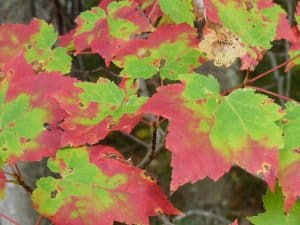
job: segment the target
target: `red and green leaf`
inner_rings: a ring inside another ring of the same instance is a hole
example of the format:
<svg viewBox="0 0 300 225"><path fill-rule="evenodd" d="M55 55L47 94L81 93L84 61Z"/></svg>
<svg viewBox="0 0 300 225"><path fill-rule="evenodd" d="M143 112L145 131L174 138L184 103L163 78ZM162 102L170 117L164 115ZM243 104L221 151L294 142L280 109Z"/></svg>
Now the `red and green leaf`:
<svg viewBox="0 0 300 225"><path fill-rule="evenodd" d="M95 146L89 148L85 147L77 148L70 148L61 150L57 153L56 158L49 159L48 166L52 172L59 173L62 179L56 179L52 177L41 178L37 183L37 187L32 194L32 199L34 206L39 213L45 217L49 218L54 224L59 225L67 224L71 225L75 224L88 225L111 225L116 221L131 224L149 225L149 221L148 217L157 215L158 213L177 214L179 213L167 199L163 193L155 183L145 175L143 170L134 167L127 164L125 160L117 151L110 147L104 146Z"/></svg>
<svg viewBox="0 0 300 225"><path fill-rule="evenodd" d="M277 33L278 25L284 20L286 20L286 13L282 8L271 0L267 0L243 1L239 0L235 1L225 0L205 0L206 6L206 14L210 23L207 24L207 29L209 32L204 33L204 40L207 35L211 35L211 23L221 25L230 32L237 36L237 39L232 38L232 39L225 38L221 35L217 36L218 41L214 41L220 45L230 46L237 41L237 46L243 46L247 52L244 56L236 55L241 58L243 64L241 69L253 69L261 58L263 51L272 48L271 41L277 39ZM223 56L226 57L226 52Z"/></svg>
<svg viewBox="0 0 300 225"><path fill-rule="evenodd" d="M111 130L121 130L129 133L134 126L139 122L141 116L136 113L146 100L146 97L137 97L128 87L119 87L111 81L104 79L100 79L97 83L81 82L76 82L72 88L64 90L56 95L56 98L69 115L60 126L64 129L63 140L63 145L77 146L88 143L89 144L94 144L105 137Z"/></svg>
<svg viewBox="0 0 300 225"><path fill-rule="evenodd" d="M5 161L8 156L10 162L14 162L19 159L28 161L39 160L43 157L53 155L61 146L62 129L58 125L68 114L62 109L58 103L51 95L63 89L73 87L74 79L61 76L63 74L43 72L38 74L33 70L33 66L27 63L24 57L20 56L4 66L3 71L6 78L9 82L7 89L4 95L5 105L10 104L9 118L13 121L8 121L11 127L7 128L12 140L11 142L18 146L10 146L5 152ZM9 130L19 128L20 134L12 135L16 133ZM36 133L29 134L34 131ZM14 138L16 141L12 142ZM27 120L23 117L26 116ZM26 136L27 132L29 136Z"/></svg>
<svg viewBox="0 0 300 225"><path fill-rule="evenodd" d="M251 173L255 174L264 178L271 187L274 187L275 179L278 172L278 151L283 145L282 132L275 122L283 116L278 105L273 103L267 96L255 93L253 89L239 89L224 97L220 95L219 85L215 79L196 74L192 75L187 74L179 76L183 79L183 84L175 84L159 88L157 93L142 107L141 111L147 113L147 112L162 116L170 120L169 133L166 140L166 144L172 153L172 162L173 172L171 186L171 190L176 190L179 186L189 182L194 182L207 176L215 180L221 177L224 173L228 171L232 165L238 165L244 168Z"/></svg>
<svg viewBox="0 0 300 225"><path fill-rule="evenodd" d="M114 62L119 66L124 68L121 72L122 76L133 78L150 78L159 72L162 78L166 78L174 80L178 79L177 74L184 73L193 72L194 69L200 65L199 59L201 55L197 48L197 44L198 42L196 30L185 24L179 25L169 25L161 26L145 40L138 40L122 49Z"/></svg>
<svg viewBox="0 0 300 225"><path fill-rule="evenodd" d="M300 195L300 141L298 137L300 130L300 105L292 102L286 103L286 115L281 121L282 128L284 133L283 140L284 138L284 148L280 150L280 163L279 178L279 182L282 187L282 190L285 197L285 206L286 210L290 210Z"/></svg>
<svg viewBox="0 0 300 225"><path fill-rule="evenodd" d="M142 33L151 31L153 28L139 9L137 4L130 0L124 0L126 1L113 2L109 3L105 11L99 7L92 8L92 9L81 13L79 17L76 20L78 26L74 35L74 39L76 51L78 53L82 52L83 50L91 48L92 52L98 53L100 55L105 59L108 65L113 57L118 54L118 51L132 41L135 41L136 37Z"/></svg>
<svg viewBox="0 0 300 225"><path fill-rule="evenodd" d="M57 37L57 33L54 31L54 27L41 20L37 19L33 19L30 24L26 25L18 24L5 24L0 26L0 33L3 38L1 38L0 45L1 52L0 57L0 68L5 63L16 57L21 54L25 54L28 62L34 64L38 64L42 70L50 72L57 71L61 72L65 74L69 72L71 67L71 57L67 53L65 48L61 47L53 48L53 46L56 42Z"/></svg>

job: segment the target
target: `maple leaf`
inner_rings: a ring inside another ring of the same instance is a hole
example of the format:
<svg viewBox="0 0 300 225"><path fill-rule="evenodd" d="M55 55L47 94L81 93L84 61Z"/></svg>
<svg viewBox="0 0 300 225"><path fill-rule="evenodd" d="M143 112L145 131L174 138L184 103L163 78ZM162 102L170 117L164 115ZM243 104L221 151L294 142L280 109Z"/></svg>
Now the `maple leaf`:
<svg viewBox="0 0 300 225"><path fill-rule="evenodd" d="M297 203L293 208L290 213L286 215L285 211L284 210L284 198L280 189L278 185L276 185L276 188L274 193L273 193L269 190L267 190L267 192L263 199L264 206L265 210L265 212L253 217L249 217L248 220L255 225L267 225L265 224L272 225L297 225L299 224L300 216L300 202L297 202Z"/></svg>
<svg viewBox="0 0 300 225"><path fill-rule="evenodd" d="M74 41L77 54L90 47L92 51L101 55L106 61L107 66L113 57L118 54L119 49L126 45L130 42L135 40L135 37L142 33L151 31L153 28L145 17L138 8L138 6L135 2L128 0L117 2L112 2L107 5L106 11L99 7L95 7L90 10L82 12L76 20L78 25L74 37Z"/></svg>
<svg viewBox="0 0 300 225"><path fill-rule="evenodd" d="M286 105L286 113L285 117L281 120L281 124L284 134L283 138L284 140L284 148L280 150L280 163L279 178L279 182L282 187L283 194L285 195L285 207L288 212L296 201L298 196L300 196L300 154L299 150L300 146L300 141L297 135L300 131L300 105L293 102L288 102Z"/></svg>
<svg viewBox="0 0 300 225"><path fill-rule="evenodd" d="M125 222L129 224L149 225L148 217L157 215L158 213L179 214L179 211L172 206L163 193L155 183L145 175L143 170L129 165L117 151L111 147L98 145L93 147L69 148L61 150L57 153L56 158L49 159L48 166L52 172L59 173L62 179L56 179L52 177L40 178L37 183L37 189L33 190L32 199L35 209L42 215L50 219L54 223L58 225L66 224L99 225L112 225L114 221ZM113 154L116 157L108 157Z"/></svg>
<svg viewBox="0 0 300 225"><path fill-rule="evenodd" d="M271 42L276 39L278 25L282 19L286 19L286 13L279 5L275 4L270 0L264 1L259 0L251 1L208 0L205 0L206 10L206 14L211 23L217 23L234 34L243 42L239 43L247 49L247 53L244 57L240 57L243 64L241 68L244 69L253 69L261 58L264 51L272 47Z"/></svg>
<svg viewBox="0 0 300 225"><path fill-rule="evenodd" d="M5 24L0 26L0 33L3 38L1 38L0 43L1 54L0 55L0 67L4 65L4 63L8 62L16 57L21 54L25 54L26 58L29 63L38 64L41 66L41 70L44 70L50 72L59 71L65 74L69 72L71 67L71 57L66 53L66 49L61 47L52 48L55 43L57 38L57 34L54 30L53 26L48 24L44 21L37 19L33 19L28 25L18 24Z"/></svg>
<svg viewBox="0 0 300 225"><path fill-rule="evenodd" d="M195 16L193 13L193 9L192 0L159 0L159 4L162 11L172 19L176 24L185 23L189 24L189 25L193 26L195 18Z"/></svg>
<svg viewBox="0 0 300 225"><path fill-rule="evenodd" d="M62 89L73 87L74 78L64 77L59 73L54 73L42 72L38 74L35 72L32 65L27 63L24 57L21 55L8 63L3 68L3 72L9 84L6 91L3 95L5 100L3 107L8 107L9 112L1 111L12 121L7 121L9 126L5 132L10 132L10 145L7 151L0 152L5 155L5 158L9 156L8 163L13 163L17 160L25 160L30 161L39 160L43 157L53 155L61 146L62 129L57 126L68 114L61 108L59 104L52 96L55 93ZM5 143L7 138L3 138L0 146L7 148ZM16 134L21 133L18 135L14 135L14 130L16 130ZM27 130L30 126L30 132ZM16 139L14 143L12 139ZM36 133L31 134L32 131Z"/></svg>
<svg viewBox="0 0 300 225"><path fill-rule="evenodd" d="M141 115L135 114L142 104L146 101L146 97L138 97L127 87L119 87L111 81L104 79L99 79L97 83L83 82L76 82L72 88L63 90L55 95L56 98L69 115L60 126L64 129L63 140L63 145L67 145L76 146L88 143L89 144L94 144L105 137L111 130L121 130L129 133L133 127L139 122L140 116Z"/></svg>
<svg viewBox="0 0 300 225"><path fill-rule="evenodd" d="M155 114L166 118L170 120L169 129L169 133L166 139L166 146L172 153L172 165L173 169L171 187L172 190L176 190L179 186L189 182L194 182L207 176L215 180L221 177L224 173L228 171L232 165L238 165L250 172L259 176L266 180L270 187L274 187L275 180L278 170L278 149L283 147L282 132L275 122L283 116L278 105L273 103L267 96L255 93L253 89L239 89L224 97L220 96L220 88L218 82L212 77L208 77L196 74L185 74L180 76L184 84L175 84L159 88L157 93L151 97L147 103L141 109L142 112Z"/></svg>
<svg viewBox="0 0 300 225"><path fill-rule="evenodd" d="M26 46L25 54L26 58L29 63L39 63L43 69L49 72L58 71L62 72L64 74L69 73L71 68L71 56L68 55L66 49L62 47L52 48L56 42L57 38L57 33L54 29L53 25L48 25L45 21L34 19L31 23L37 23L39 27L39 32L38 32L32 36L29 42Z"/></svg>
<svg viewBox="0 0 300 225"><path fill-rule="evenodd" d="M125 68L121 71L121 75L130 78L150 78L159 72L161 77L174 80L178 79L177 74L192 72L194 68L200 65L199 59L202 54L196 49L198 43L196 30L185 24L179 25L169 25L161 26L145 40L137 40L133 43L128 45L120 51L118 56L114 61L117 65Z"/></svg>

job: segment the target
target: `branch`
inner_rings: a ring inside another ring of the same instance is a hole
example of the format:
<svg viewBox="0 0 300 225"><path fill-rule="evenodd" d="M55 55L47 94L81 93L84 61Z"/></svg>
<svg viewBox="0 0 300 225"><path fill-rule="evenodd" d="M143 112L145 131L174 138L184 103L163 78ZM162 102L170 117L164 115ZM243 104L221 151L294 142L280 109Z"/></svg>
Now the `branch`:
<svg viewBox="0 0 300 225"><path fill-rule="evenodd" d="M156 122L154 122L152 128L152 135L151 146L148 150L145 157L144 158L138 165L138 167L143 168L143 169L147 167L147 166L152 160L156 151L157 147L157 135L158 123Z"/></svg>
<svg viewBox="0 0 300 225"><path fill-rule="evenodd" d="M272 73L277 70L293 61L298 58L300 58L300 54L292 58L277 66L257 76L252 79L248 80L247 84L253 83L254 82L271 73Z"/></svg>
<svg viewBox="0 0 300 225"><path fill-rule="evenodd" d="M175 225L175 223L172 223L169 218L165 215L164 214L160 214L158 217L161 221L162 223L163 221L163 225Z"/></svg>
<svg viewBox="0 0 300 225"><path fill-rule="evenodd" d="M0 217L4 218L5 219L11 223L15 225L20 225L18 222L6 215L1 213L0 211Z"/></svg>
<svg viewBox="0 0 300 225"><path fill-rule="evenodd" d="M40 215L39 216L35 224L36 225L40 225L41 222L43 217Z"/></svg>
<svg viewBox="0 0 300 225"><path fill-rule="evenodd" d="M278 89L277 88L278 94L283 95L283 78L284 77L280 76L279 70L275 70L273 73L275 78L276 79L278 84L277 83ZM270 59L272 67L276 67L278 63L277 64L277 60L273 52L270 51L266 53ZM283 106L285 102L284 102L282 98L279 98L280 104L282 106Z"/></svg>
<svg viewBox="0 0 300 225"><path fill-rule="evenodd" d="M227 224L231 224L232 222L226 218L220 215L215 214L209 211L202 210L198 209L199 210L191 210L186 212L182 215L180 215L174 218L173 220L174 222L178 222L183 219L187 217L194 216L202 216L213 219L222 223Z"/></svg>
<svg viewBox="0 0 300 225"><path fill-rule="evenodd" d="M10 165L10 167L12 171L13 174L7 174L11 176L16 179L14 180L6 180L6 182L13 183L17 185L19 185L23 187L27 192L32 193L33 191L33 189L25 183L24 179L19 168L17 164L14 164L14 167Z"/></svg>
<svg viewBox="0 0 300 225"><path fill-rule="evenodd" d="M129 134L125 132L121 132L121 134L122 134L133 141L139 144L147 149L149 149L151 146L143 141L139 139L133 135Z"/></svg>
<svg viewBox="0 0 300 225"><path fill-rule="evenodd" d="M152 8L149 14L148 13L148 17L147 17L151 24L152 20L151 22L151 17L154 12L156 9L158 4L158 0L156 0L155 3L154 3Z"/></svg>
<svg viewBox="0 0 300 225"><path fill-rule="evenodd" d="M262 92L276 97L289 101L295 101L295 102L299 103L299 102L289 97L281 95L265 89L263 88L252 86L246 86L246 87L254 89L260 92Z"/></svg>

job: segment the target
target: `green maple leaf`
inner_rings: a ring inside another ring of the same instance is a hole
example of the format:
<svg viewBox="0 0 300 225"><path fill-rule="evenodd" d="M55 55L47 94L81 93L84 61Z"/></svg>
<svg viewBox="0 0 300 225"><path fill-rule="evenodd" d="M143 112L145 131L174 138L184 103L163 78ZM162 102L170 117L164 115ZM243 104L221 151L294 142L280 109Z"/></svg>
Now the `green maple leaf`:
<svg viewBox="0 0 300 225"><path fill-rule="evenodd" d="M263 199L264 206L265 212L258 215L259 216L249 217L248 220L250 221L255 225L298 225L300 220L300 202L297 202L290 212L286 214L284 208L284 198L282 193L278 185L277 186L275 192L273 193L269 190L267 190L267 192Z"/></svg>

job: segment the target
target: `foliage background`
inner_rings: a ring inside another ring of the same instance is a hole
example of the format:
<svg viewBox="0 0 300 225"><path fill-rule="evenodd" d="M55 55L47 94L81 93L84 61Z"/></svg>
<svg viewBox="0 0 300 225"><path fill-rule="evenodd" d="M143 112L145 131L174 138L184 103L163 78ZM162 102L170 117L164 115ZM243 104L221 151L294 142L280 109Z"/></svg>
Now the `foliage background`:
<svg viewBox="0 0 300 225"><path fill-rule="evenodd" d="M185 185L175 192L171 194L170 198L174 205L191 216L178 220L177 224L202 225L221 225L221 221L231 220L236 217L244 218L262 211L261 197L266 188L263 182L238 168L233 168L231 172L217 182L213 182L208 179L192 184ZM0 23L28 23L34 16L43 19L53 24L59 33L63 34L74 27L74 18L82 11L98 4L97 0L10 0L0 0ZM30 197L20 187L8 184L8 190L5 201L0 201L0 211L10 216L25 225L33 225L38 216L31 207ZM75 59L71 74L82 80L94 81L100 76L119 81L116 75L119 71L113 67L106 69L103 61L97 56L79 55ZM281 70L274 72L273 76L269 76L259 81L257 85L281 94L293 97L293 98L300 101L300 77L293 76L300 72L300 68L295 68L292 72L282 76L285 72ZM201 66L197 71L206 74L211 74L219 80L223 89L227 89L234 86L242 80L244 75L239 70L239 61L229 68L217 68L208 62ZM142 159L146 152L146 148L129 137L116 131L106 139L104 143L117 146L125 156L136 155L131 160L135 163ZM167 193L171 175L170 160L170 153L164 149L150 164L147 169L158 178L158 183ZM279 40L275 45L266 55L252 75L259 74L285 61L287 56L286 50L288 43ZM49 173L45 166L45 161L37 163L23 164L21 165L26 181L33 187L35 180ZM147 143L151 135L149 129L141 124L132 133ZM278 1L291 15L298 0ZM151 84L144 82L141 87L144 94L152 92ZM153 218L153 224L164 224L164 222ZM0 225L8 225L10 224L0 218ZM246 220L242 220L241 225L249 224ZM42 224L52 224L45 219ZM293 19L290 15L289 20L293 23ZM277 100L281 105L284 102Z"/></svg>

